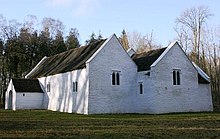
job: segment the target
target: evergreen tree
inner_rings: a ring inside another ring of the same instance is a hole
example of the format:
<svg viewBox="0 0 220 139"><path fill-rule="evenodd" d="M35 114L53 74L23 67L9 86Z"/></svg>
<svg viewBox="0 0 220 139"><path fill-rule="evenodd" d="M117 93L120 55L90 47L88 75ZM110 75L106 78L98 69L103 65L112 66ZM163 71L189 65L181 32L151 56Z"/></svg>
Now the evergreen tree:
<svg viewBox="0 0 220 139"><path fill-rule="evenodd" d="M66 48L62 34L58 34L56 35L54 40L52 40L52 46L50 47L51 55L53 55L63 52L67 50Z"/></svg>
<svg viewBox="0 0 220 139"><path fill-rule="evenodd" d="M103 39L103 35L102 37L101 31L99 31L99 36L98 34L97 40L99 40Z"/></svg>
<svg viewBox="0 0 220 139"><path fill-rule="evenodd" d="M66 38L66 40L65 44L67 48L67 50L74 49L74 48L78 48L80 46L78 38L79 36L78 30L75 28L71 28L69 32L69 34Z"/></svg>
<svg viewBox="0 0 220 139"><path fill-rule="evenodd" d="M86 45L88 45L96 41L96 39L97 41L96 36L94 32L90 35L90 39L89 39L85 41L86 43Z"/></svg>
<svg viewBox="0 0 220 139"><path fill-rule="evenodd" d="M94 32L91 34L89 39L85 41L86 43L86 45L88 45L95 42L99 40L102 40L103 36L102 38L101 32L99 32L98 38Z"/></svg>

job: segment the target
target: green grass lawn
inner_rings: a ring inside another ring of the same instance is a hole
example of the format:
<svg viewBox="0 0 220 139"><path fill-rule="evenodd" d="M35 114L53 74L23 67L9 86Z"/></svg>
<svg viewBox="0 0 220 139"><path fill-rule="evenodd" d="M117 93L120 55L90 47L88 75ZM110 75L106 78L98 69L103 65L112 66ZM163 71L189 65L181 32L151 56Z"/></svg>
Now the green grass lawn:
<svg viewBox="0 0 220 139"><path fill-rule="evenodd" d="M43 110L20 110L14 111L4 110L0 110L0 138L81 138L127 138L188 138L220 138L220 113L182 113L176 114L154 115L126 114L102 115L82 115L63 113L49 111Z"/></svg>

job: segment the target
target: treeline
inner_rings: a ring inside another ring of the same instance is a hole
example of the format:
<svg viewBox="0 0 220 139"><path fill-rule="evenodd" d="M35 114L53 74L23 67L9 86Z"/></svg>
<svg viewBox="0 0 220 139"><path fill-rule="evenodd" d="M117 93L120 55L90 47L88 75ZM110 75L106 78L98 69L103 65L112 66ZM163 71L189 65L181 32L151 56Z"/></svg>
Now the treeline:
<svg viewBox="0 0 220 139"><path fill-rule="evenodd" d="M71 49L79 47L79 34L77 28L71 28L65 37L65 27L61 21L50 18L45 18L38 22L36 16L31 15L27 16L24 23L20 23L15 20L8 21L0 14L0 98L4 98L4 93L6 90L8 82L12 78L22 78L45 56L49 56ZM174 28L177 34L177 38L189 58L205 71L210 77L213 102L215 110L220 110L220 36L220 31L215 28L209 26L208 23L209 19L213 16L208 7L200 6L187 9L175 20L176 25ZM147 35L143 35L137 32L128 32L128 34L123 30L119 39L126 50L130 47L134 48L138 52L147 51L156 48L161 47L161 45L156 43L153 35L153 31ZM92 33L85 43L87 44L93 42L102 38L100 31L98 35ZM0 102L4 99L0 99Z"/></svg>
<svg viewBox="0 0 220 139"><path fill-rule="evenodd" d="M7 21L7 19L0 14L0 99L0 105L4 97L4 93L11 78L22 78L45 56L49 56L71 49L76 48L80 46L79 41L79 34L77 28L71 28L66 36L64 36L65 27L61 21L50 18L44 18L39 23L37 17L29 14L23 24L15 20L11 20ZM101 33L97 37L93 32L90 38L85 43L89 43L102 38Z"/></svg>

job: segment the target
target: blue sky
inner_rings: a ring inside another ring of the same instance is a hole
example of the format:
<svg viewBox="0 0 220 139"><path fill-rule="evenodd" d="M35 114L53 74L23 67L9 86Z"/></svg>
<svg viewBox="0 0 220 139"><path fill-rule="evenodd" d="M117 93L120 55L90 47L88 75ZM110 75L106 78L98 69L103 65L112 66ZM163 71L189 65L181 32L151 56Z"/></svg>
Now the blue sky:
<svg viewBox="0 0 220 139"><path fill-rule="evenodd" d="M136 31L141 33L143 35L149 34L153 31L154 37L156 42L162 45L167 45L169 41L174 40L177 36L174 30L176 16L177 18L183 11L194 6L208 6L214 15L209 21L209 25L215 27L220 27L220 7L219 9L220 1L218 0L153 0L0 0L0 13L8 20L15 19L20 22L23 22L26 16L30 14L36 16L40 22L44 17L50 17L56 19L60 19L66 27L66 31L67 33L69 28L77 28L80 34L80 41L82 45L85 40L89 38L89 35L93 32L98 34L100 30L104 38L108 37L114 33L119 37L123 29L124 29L128 32Z"/></svg>

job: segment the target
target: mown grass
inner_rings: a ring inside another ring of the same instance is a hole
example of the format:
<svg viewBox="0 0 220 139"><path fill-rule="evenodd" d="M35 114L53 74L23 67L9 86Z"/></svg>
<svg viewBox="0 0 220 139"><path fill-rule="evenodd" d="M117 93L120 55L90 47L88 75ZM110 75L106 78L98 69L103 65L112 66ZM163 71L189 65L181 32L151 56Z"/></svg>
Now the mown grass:
<svg viewBox="0 0 220 139"><path fill-rule="evenodd" d="M121 138L132 138L136 139L143 138L220 138L220 113L179 113L175 114L153 115L129 114L93 115L83 115L63 113L49 111L43 110L20 110L14 111L4 110L0 110L0 138L69 138L108 138L112 139Z"/></svg>

